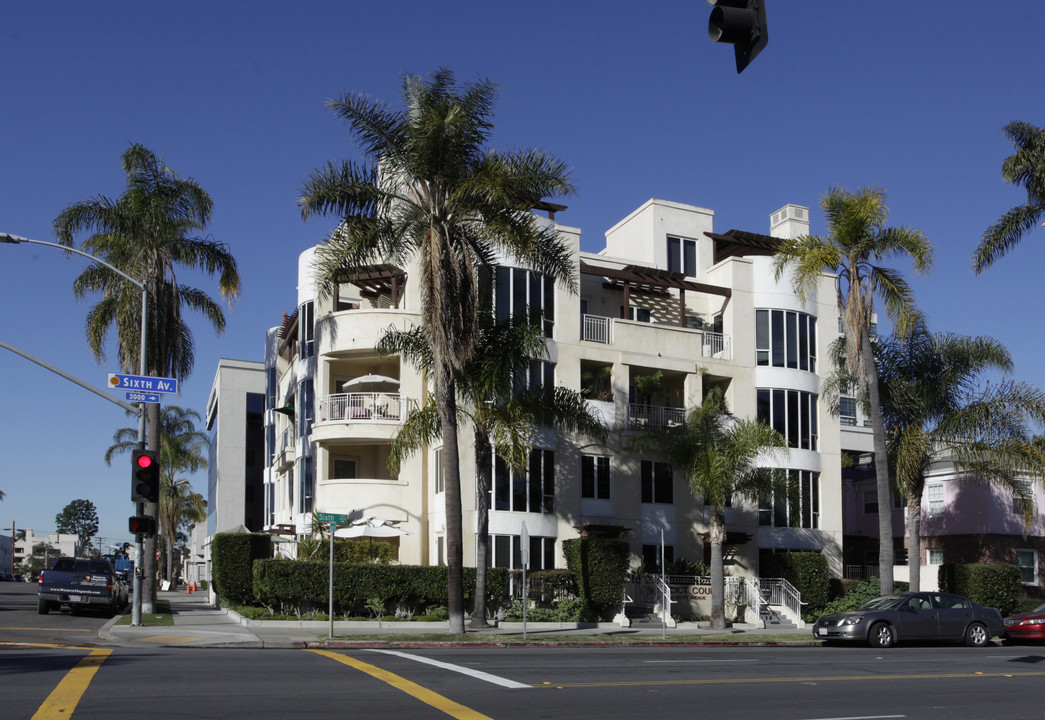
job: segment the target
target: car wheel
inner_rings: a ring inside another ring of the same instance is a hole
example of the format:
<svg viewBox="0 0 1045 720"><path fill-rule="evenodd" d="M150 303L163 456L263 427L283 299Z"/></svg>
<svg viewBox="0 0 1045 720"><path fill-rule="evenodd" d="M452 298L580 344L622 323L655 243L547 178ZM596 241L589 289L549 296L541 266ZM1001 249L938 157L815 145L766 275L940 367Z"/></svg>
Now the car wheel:
<svg viewBox="0 0 1045 720"><path fill-rule="evenodd" d="M50 607L50 603L47 601L42 599L38 599L38 613L45 615L49 613Z"/></svg>
<svg viewBox="0 0 1045 720"><path fill-rule="evenodd" d="M884 622L875 623L871 628L868 639L869 643L872 647L883 648L888 648L894 645L895 639L894 632L891 626Z"/></svg>
<svg viewBox="0 0 1045 720"><path fill-rule="evenodd" d="M980 623L973 623L967 629L965 633L965 645L972 647L983 647L988 644L990 637L986 627Z"/></svg>

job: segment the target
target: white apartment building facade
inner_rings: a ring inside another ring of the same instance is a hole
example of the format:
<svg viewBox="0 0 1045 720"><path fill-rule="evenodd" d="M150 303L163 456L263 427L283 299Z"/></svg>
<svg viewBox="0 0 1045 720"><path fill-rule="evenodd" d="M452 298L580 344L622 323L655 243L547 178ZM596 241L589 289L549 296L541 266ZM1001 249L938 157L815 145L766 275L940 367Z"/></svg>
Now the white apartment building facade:
<svg viewBox="0 0 1045 720"><path fill-rule="evenodd" d="M738 416L763 419L782 431L790 447L784 464L800 489L799 502L738 500L727 512L727 573L757 576L762 553L810 549L827 555L833 575L842 574L841 430L819 397L822 378L829 372L828 345L837 336L838 312L834 277L825 275L815 298L801 302L786 277L776 281L771 265L775 239L809 233L808 208L789 204L771 216L770 235L736 231L715 233L711 209L654 199L645 203L606 232L605 248L598 253L580 252L580 231L552 219L561 206L543 205L559 234L572 248L579 273L579 293L572 294L504 257L490 279L495 309L501 319L540 309L548 341L548 360L532 365L530 382L580 390L603 419L608 434L604 444L544 430L536 436L528 472L514 475L495 461L490 506L493 565L518 567L524 523L529 540L530 569L565 567L561 542L595 528L624 528L636 562L653 557L663 540L667 559L705 560L709 527L705 505L690 492L684 478L656 458L640 456L628 450L630 438L643 429L678 424L711 385L722 387L731 410ZM390 445L408 411L424 403L429 393L428 380L398 356L379 356L374 346L388 327L406 329L422 322L415 267L375 266L342 282L332 297L318 293L312 269L315 247L299 257L297 310L266 335L266 408L265 529L291 538L308 536L315 511L391 521L410 533L399 538L400 562L435 565L443 561L445 518L439 443L410 456L395 475L387 467ZM460 450L466 565L473 565L476 521L474 448L467 428L462 428ZM660 374L655 392L640 393L641 379Z"/></svg>

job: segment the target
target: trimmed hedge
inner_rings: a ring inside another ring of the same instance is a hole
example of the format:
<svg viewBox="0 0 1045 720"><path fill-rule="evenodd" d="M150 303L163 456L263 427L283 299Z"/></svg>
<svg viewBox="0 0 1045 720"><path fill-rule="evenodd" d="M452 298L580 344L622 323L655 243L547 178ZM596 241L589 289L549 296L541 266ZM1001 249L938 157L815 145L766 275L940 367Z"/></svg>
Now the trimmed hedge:
<svg viewBox="0 0 1045 720"><path fill-rule="evenodd" d="M593 537L585 537L565 540L563 545L568 567L576 578L578 594L588 610L596 617L609 618L615 613L623 598L625 580L630 561L630 550L627 543L621 540Z"/></svg>
<svg viewBox="0 0 1045 720"><path fill-rule="evenodd" d="M334 609L336 614L352 616L382 614L404 608L415 614L421 614L429 608L447 605L447 567L334 563ZM256 561L253 570L253 592L257 602L277 612L300 613L327 609L329 601L329 563L325 562L273 559ZM487 595L490 606L494 608L506 599L508 574L505 568L487 568ZM465 600L471 600L474 594L475 568L464 568Z"/></svg>
<svg viewBox="0 0 1045 720"><path fill-rule="evenodd" d="M799 591L806 612L817 612L828 604L831 598L829 567L825 556L821 553L805 551L792 551L772 554L760 569L760 576L770 578L777 577L785 579Z"/></svg>
<svg viewBox="0 0 1045 720"><path fill-rule="evenodd" d="M253 601L253 564L255 560L273 558L273 544L271 535L259 533L244 534L220 533L215 536L211 546L212 568L212 580L222 605L250 605Z"/></svg>
<svg viewBox="0 0 1045 720"><path fill-rule="evenodd" d="M965 596L983 606L996 608L1004 616L1012 614L1021 606L1022 596L1022 586L1019 568L1015 565L1003 564L974 563L970 564L943 564L938 571L939 586L942 592L950 592Z"/></svg>

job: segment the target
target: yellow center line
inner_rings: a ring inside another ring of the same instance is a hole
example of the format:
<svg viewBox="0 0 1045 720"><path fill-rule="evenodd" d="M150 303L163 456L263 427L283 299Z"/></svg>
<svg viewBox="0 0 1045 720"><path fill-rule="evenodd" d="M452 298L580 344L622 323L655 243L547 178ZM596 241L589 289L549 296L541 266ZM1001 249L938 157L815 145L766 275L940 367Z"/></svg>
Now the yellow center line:
<svg viewBox="0 0 1045 720"><path fill-rule="evenodd" d="M975 672L971 673L936 674L835 676L759 678L709 679L599 682L581 683L566 683L546 682L533 687L561 689L566 688L665 686L676 685L709 685L771 683L801 683L839 681L953 679L1000 677L1041 677L1045 672L1026 672L992 673Z"/></svg>
<svg viewBox="0 0 1045 720"><path fill-rule="evenodd" d="M112 649L99 649L93 651L68 672L32 717L32 720L54 720L58 718L68 718L72 716L80 699L99 668L112 652Z"/></svg>
<svg viewBox="0 0 1045 720"><path fill-rule="evenodd" d="M491 720L489 717L457 703L411 681L377 667L344 655L328 651L310 648L309 652L323 655L368 674L417 699L459 720Z"/></svg>

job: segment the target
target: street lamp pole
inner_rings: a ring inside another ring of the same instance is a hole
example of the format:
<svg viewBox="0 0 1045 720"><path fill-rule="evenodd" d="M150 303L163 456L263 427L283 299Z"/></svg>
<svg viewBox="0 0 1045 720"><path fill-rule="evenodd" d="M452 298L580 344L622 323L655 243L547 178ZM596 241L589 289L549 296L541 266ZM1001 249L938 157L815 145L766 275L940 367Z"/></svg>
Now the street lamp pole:
<svg viewBox="0 0 1045 720"><path fill-rule="evenodd" d="M0 233L0 243L15 244L26 243L51 247L81 255L109 269L141 290L142 294L140 340L140 374L144 376L147 372L146 356L147 340L147 289L144 283L96 256L73 247L28 238L7 233ZM143 540L140 534L135 537L135 567L133 581L132 626L141 625L141 615L143 560ZM145 435L146 427L146 402L141 402L139 408L138 444L141 449L145 449L146 443ZM136 515L142 515L144 511L144 504L139 502L136 506Z"/></svg>

